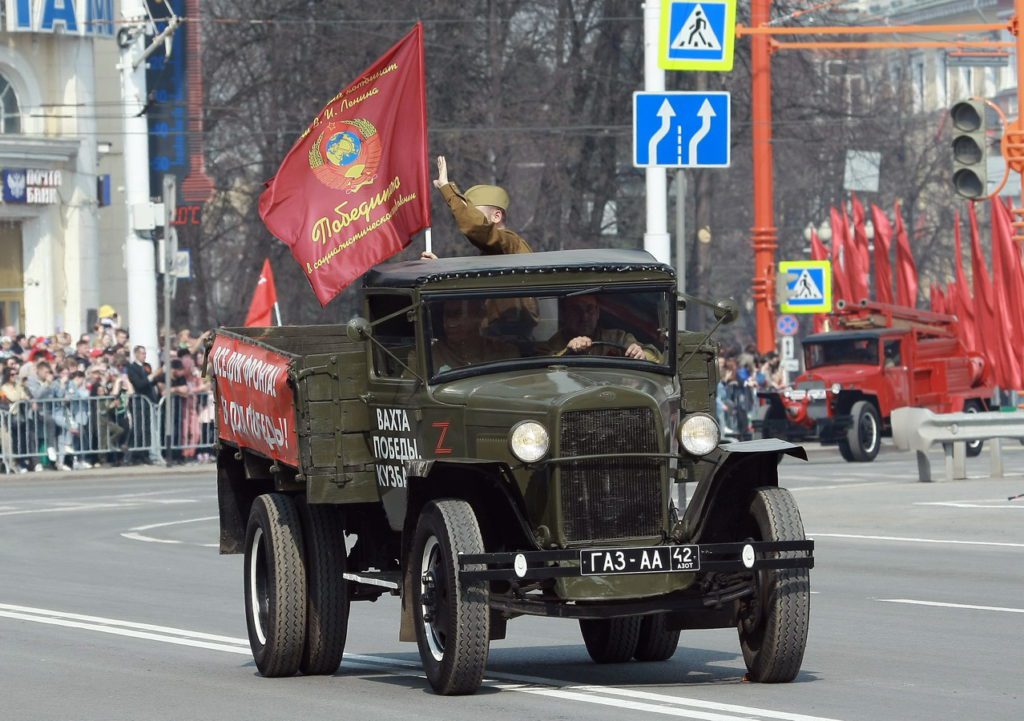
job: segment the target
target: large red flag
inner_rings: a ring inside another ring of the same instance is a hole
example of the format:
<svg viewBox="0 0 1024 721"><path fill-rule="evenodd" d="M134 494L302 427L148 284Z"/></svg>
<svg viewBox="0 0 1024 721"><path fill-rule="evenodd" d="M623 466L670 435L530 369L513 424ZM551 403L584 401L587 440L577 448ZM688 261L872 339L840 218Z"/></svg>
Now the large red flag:
<svg viewBox="0 0 1024 721"><path fill-rule="evenodd" d="M991 203L991 215L993 250L993 286L996 292L996 300L1000 313L1001 324L999 328L1007 370L1004 388L1008 390L1024 388L1024 372L1019 351L1020 339L1024 337L1024 321L1021 317L1021 308L1024 303L1024 293L1019 286L1014 255L1011 219L1008 211L998 198L992 198Z"/></svg>
<svg viewBox="0 0 1024 721"><path fill-rule="evenodd" d="M265 259L244 324L247 327L264 327L272 325L272 312L277 302L277 296L273 273L269 259Z"/></svg>
<svg viewBox="0 0 1024 721"><path fill-rule="evenodd" d="M864 208L854 194L852 200L852 209L853 241L848 264L851 291L856 301L869 298L869 281L870 267L869 244L866 231Z"/></svg>
<svg viewBox="0 0 1024 721"><path fill-rule="evenodd" d="M877 206L872 204L870 209L874 233L875 283L875 295L877 300L882 303L891 304L895 302L893 291L893 281L891 261L891 249L892 227L885 213Z"/></svg>
<svg viewBox="0 0 1024 721"><path fill-rule="evenodd" d="M929 284L929 293L930 309L933 313L944 314L948 313L946 302L946 295L942 289L942 285L936 280L932 280Z"/></svg>
<svg viewBox="0 0 1024 721"><path fill-rule="evenodd" d="M828 260L828 252L820 239L816 230L812 226L811 231L811 256L812 260ZM826 315L823 313L815 313L813 316L813 333L823 332L826 328Z"/></svg>
<svg viewBox="0 0 1024 721"><path fill-rule="evenodd" d="M324 305L376 263L393 256L408 245L412 236L430 224L429 184L422 26L418 22L415 28L327 104L287 154L278 171L259 198L259 212L268 229L289 246L306 275L319 301Z"/></svg>
<svg viewBox="0 0 1024 721"><path fill-rule="evenodd" d="M896 296L898 304L912 308L916 307L918 287L917 272L905 227L902 220L902 211L898 202L894 206L895 216L895 230L897 241L896 257L897 261L897 291Z"/></svg>
<svg viewBox="0 0 1024 721"><path fill-rule="evenodd" d="M992 340L999 337L999 324L994 293L981 246L975 204L968 203L968 216L971 239L971 259L976 331L980 342L978 350L985 356L987 364L992 370L997 384L1002 386L1005 380L1005 364L1002 359L1003 355L1002 346Z"/></svg>
<svg viewBox="0 0 1024 721"><path fill-rule="evenodd" d="M849 255L845 240L846 236L846 230L844 220L833 206L830 210L830 224L832 232L832 247L833 295L835 299L843 299L849 302L853 301L850 291L845 263Z"/></svg>
<svg viewBox="0 0 1024 721"><path fill-rule="evenodd" d="M962 265L962 242L960 217L959 212L954 212L954 225L955 247L954 264L956 293L951 299L955 312L959 320L959 334L966 347L970 350L974 351L978 350L978 338L976 332L974 305Z"/></svg>

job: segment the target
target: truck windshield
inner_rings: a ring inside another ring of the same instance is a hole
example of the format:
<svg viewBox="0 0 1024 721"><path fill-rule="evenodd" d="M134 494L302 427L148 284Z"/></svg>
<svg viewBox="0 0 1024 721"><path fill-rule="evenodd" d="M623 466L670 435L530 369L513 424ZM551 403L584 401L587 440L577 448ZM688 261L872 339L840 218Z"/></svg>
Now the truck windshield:
<svg viewBox="0 0 1024 721"><path fill-rule="evenodd" d="M667 368L672 356L669 342L674 311L674 297L668 290L611 290L589 287L560 293L491 296L479 295L425 299L431 377L476 366L505 362L534 364L555 358L561 363L596 365L612 364Z"/></svg>
<svg viewBox="0 0 1024 721"><path fill-rule="evenodd" d="M804 343L805 365L807 369L830 365L848 364L878 366L879 360L878 338L837 338L827 340Z"/></svg>

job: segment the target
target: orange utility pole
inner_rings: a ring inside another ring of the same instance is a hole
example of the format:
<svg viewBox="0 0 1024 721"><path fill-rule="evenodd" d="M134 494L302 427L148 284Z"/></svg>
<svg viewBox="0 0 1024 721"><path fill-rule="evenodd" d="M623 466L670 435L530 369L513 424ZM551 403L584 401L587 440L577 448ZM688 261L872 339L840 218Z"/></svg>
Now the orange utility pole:
<svg viewBox="0 0 1024 721"><path fill-rule="evenodd" d="M771 56L770 37L758 34L751 39L752 109L752 129L754 225L752 235L755 265L752 291L755 308L757 347L760 354L776 350L774 311L774 270L777 235L774 218L771 88ZM771 0L751 0L751 22L754 27L760 27L770 21Z"/></svg>
<svg viewBox="0 0 1024 721"><path fill-rule="evenodd" d="M751 0L751 27L736 26L736 37L751 36L751 93L754 217L752 232L755 267L752 289L755 308L757 347L760 354L775 350L775 324L774 295L777 230L774 224L773 164L771 138L771 54L777 50L952 48L990 48L1017 47L1018 109L1024 108L1024 41L1016 18L1024 17L1024 0L1015 0L1015 17L1008 23L993 23L938 25L819 27L770 27L771 0ZM907 41L817 42L779 43L772 36L791 35L900 35L987 32L1009 30L1016 38L1016 42L994 41ZM1019 117L1006 126L1003 152L1009 166L1024 176L1024 126ZM1020 207L1012 210L1018 240L1024 240L1024 188Z"/></svg>

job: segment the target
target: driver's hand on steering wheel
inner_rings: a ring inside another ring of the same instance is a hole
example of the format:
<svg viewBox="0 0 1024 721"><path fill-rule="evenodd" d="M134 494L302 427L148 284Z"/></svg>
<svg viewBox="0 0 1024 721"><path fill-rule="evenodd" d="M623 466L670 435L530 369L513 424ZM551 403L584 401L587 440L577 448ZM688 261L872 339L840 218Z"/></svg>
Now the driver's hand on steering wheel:
<svg viewBox="0 0 1024 721"><path fill-rule="evenodd" d="M593 344L592 339L586 336L579 336L570 340L567 345L568 350L574 353L584 353L589 351Z"/></svg>
<svg viewBox="0 0 1024 721"><path fill-rule="evenodd" d="M629 358L636 359L645 360L646 358L643 348L637 343L632 343L625 351L624 355Z"/></svg>

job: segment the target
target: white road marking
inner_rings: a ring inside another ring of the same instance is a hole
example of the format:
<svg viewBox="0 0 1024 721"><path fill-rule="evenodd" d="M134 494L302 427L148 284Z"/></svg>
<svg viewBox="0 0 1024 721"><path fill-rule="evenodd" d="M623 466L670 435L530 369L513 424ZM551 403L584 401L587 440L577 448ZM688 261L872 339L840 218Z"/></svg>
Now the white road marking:
<svg viewBox="0 0 1024 721"><path fill-rule="evenodd" d="M884 541L931 544L942 544L995 547L1024 548L1024 543L977 541L973 541L942 539L933 539L908 537L881 536L849 534L807 532L808 538L831 538Z"/></svg>
<svg viewBox="0 0 1024 721"><path fill-rule="evenodd" d="M193 499L151 499L151 500L131 502L97 503L81 503L39 508L35 508L6 511L0 511L0 516L9 516L35 514L55 513L117 509L133 509L145 505L176 505L198 503Z"/></svg>
<svg viewBox="0 0 1024 721"><path fill-rule="evenodd" d="M715 702L625 688L567 684L561 680L489 671L483 683L500 690L544 696L655 714L709 721L749 721L753 719L779 719L783 721L835 721L827 718ZM251 653L247 639L193 631L185 629L9 604L0 604L0 617L17 620L105 633L120 636L244 655ZM355 667L423 678L420 664L406 660L346 653L343 667Z"/></svg>
<svg viewBox="0 0 1024 721"><path fill-rule="evenodd" d="M796 487L786 486L787 489L794 492L799 491L810 491L843 489L864 487L886 485L898 485L887 481L877 481L875 482L854 482L820 486L806 486Z"/></svg>
<svg viewBox="0 0 1024 721"><path fill-rule="evenodd" d="M219 516L208 516L197 518L151 524L134 528L129 531L119 534L123 537L132 540L152 543L175 544L185 544L185 542L180 540L159 538L141 534L138 532L164 527L204 521L216 520ZM214 548L218 547L218 544L187 544Z"/></svg>
<svg viewBox="0 0 1024 721"><path fill-rule="evenodd" d="M997 607L966 604L961 604L905 599L877 599L881 602L927 606L958 609L1016 613L1024 613L1024 608Z"/></svg>
<svg viewBox="0 0 1024 721"><path fill-rule="evenodd" d="M1013 509L1024 510L1024 504L1010 502L1004 498L1002 499L987 499L972 501L949 501L927 502L917 502L913 505L928 506L937 506L959 508L1002 509Z"/></svg>

